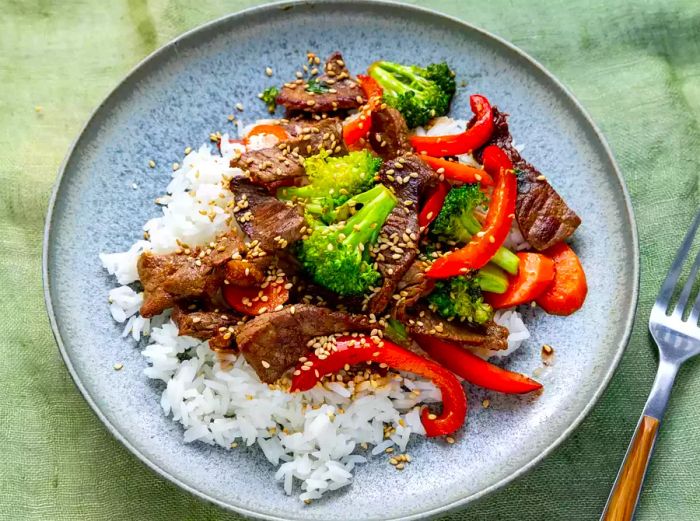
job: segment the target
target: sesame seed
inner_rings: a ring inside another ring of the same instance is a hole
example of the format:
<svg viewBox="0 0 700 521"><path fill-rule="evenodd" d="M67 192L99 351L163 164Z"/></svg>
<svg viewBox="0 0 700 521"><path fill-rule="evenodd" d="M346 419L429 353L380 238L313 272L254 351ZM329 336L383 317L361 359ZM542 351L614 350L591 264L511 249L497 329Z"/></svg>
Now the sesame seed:
<svg viewBox="0 0 700 521"><path fill-rule="evenodd" d="M436 420L437 418L437 416L435 414L431 413L428 415L428 419L432 420Z"/></svg>
<svg viewBox="0 0 700 521"><path fill-rule="evenodd" d="M490 235L489 238L489 242L491 243L495 243L495 239L493 235Z"/></svg>
<svg viewBox="0 0 700 521"><path fill-rule="evenodd" d="M308 100L307 103L308 106L314 106L316 103L316 101L314 100Z"/></svg>
<svg viewBox="0 0 700 521"><path fill-rule="evenodd" d="M536 177L536 180L541 181L545 181L546 179L547 178L543 175L540 175Z"/></svg>
<svg viewBox="0 0 700 521"><path fill-rule="evenodd" d="M398 463L395 468L398 470L403 470L405 467L404 463Z"/></svg>
<svg viewBox="0 0 700 521"><path fill-rule="evenodd" d="M543 354L550 355L554 352L554 350L551 345L545 344L542 347Z"/></svg>
<svg viewBox="0 0 700 521"><path fill-rule="evenodd" d="M149 160L148 165L151 168L155 168L156 164L154 160Z"/></svg>
<svg viewBox="0 0 700 521"><path fill-rule="evenodd" d="M236 103L235 108L239 111L243 111L244 109L243 104L239 102L240 103Z"/></svg>
<svg viewBox="0 0 700 521"><path fill-rule="evenodd" d="M39 105L35 106L35 112L37 113L41 113L43 111L43 107Z"/></svg>
<svg viewBox="0 0 700 521"><path fill-rule="evenodd" d="M113 367L113 368L115 371L119 371L124 367L122 363L115 363Z"/></svg>
<svg viewBox="0 0 700 521"><path fill-rule="evenodd" d="M455 439L452 437L447 435L446 440L448 444L453 444L455 443Z"/></svg>
<svg viewBox="0 0 700 521"><path fill-rule="evenodd" d="M481 181L482 180L482 176L479 174L475 174L475 176L474 176L477 181Z"/></svg>
<svg viewBox="0 0 700 521"><path fill-rule="evenodd" d="M188 146L188 147L185 148L184 153L186 155L190 154L192 152L192 148Z"/></svg>
<svg viewBox="0 0 700 521"><path fill-rule="evenodd" d="M486 409L487 408L489 408L490 404L490 400L488 399L484 399L482 402L482 407Z"/></svg>
<svg viewBox="0 0 700 521"><path fill-rule="evenodd" d="M265 70L265 74L269 77L273 75L273 70L272 68L268 66Z"/></svg>
<svg viewBox="0 0 700 521"><path fill-rule="evenodd" d="M264 368L269 369L270 367L270 365L268 361L262 360L261 363Z"/></svg>
<svg viewBox="0 0 700 521"><path fill-rule="evenodd" d="M174 162L172 165L172 169L173 171L177 171L180 167L180 164L178 162Z"/></svg>
<svg viewBox="0 0 700 521"><path fill-rule="evenodd" d="M232 114L231 114L227 116L227 120L230 122L233 122L235 120L235 116Z"/></svg>

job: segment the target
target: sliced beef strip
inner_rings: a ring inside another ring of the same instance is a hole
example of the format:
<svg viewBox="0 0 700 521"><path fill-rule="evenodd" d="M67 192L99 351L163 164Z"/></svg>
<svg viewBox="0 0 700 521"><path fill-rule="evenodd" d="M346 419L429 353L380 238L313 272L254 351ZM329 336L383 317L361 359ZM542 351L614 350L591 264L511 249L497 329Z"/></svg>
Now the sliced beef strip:
<svg viewBox="0 0 700 521"><path fill-rule="evenodd" d="M373 112L371 117L372 124L371 131L369 135L369 142L375 152L385 160L389 160L412 151L412 147L408 139L409 131L405 120L399 111L392 107L385 106Z"/></svg>
<svg viewBox="0 0 700 521"><path fill-rule="evenodd" d="M416 258L398 283L396 290L400 297L392 311L392 315L399 321L404 321L407 314L407 310L413 307L417 304L418 300L430 294L435 286L435 280L427 277L425 272L431 264L427 261L420 258Z"/></svg>
<svg viewBox="0 0 700 521"><path fill-rule="evenodd" d="M290 305L279 311L271 312L260 315L240 326L236 334L236 342L241 352L247 361L254 369L263 382L273 383L298 362L300 358L309 352L308 341L315 337L344 332L370 332L377 324L370 324L368 317L333 311L326 308L305 304Z"/></svg>
<svg viewBox="0 0 700 521"><path fill-rule="evenodd" d="M369 300L368 309L370 313L379 314L385 309L391 300L398 284L415 259L418 253L418 243L421 231L418 222L418 206L424 191L438 181L438 174L417 156L410 154L384 163L379 172L380 181L390 188L397 197L397 203L385 222L380 234L376 259L378 269L383 277L382 286Z"/></svg>
<svg viewBox="0 0 700 521"><path fill-rule="evenodd" d="M224 349L230 349L235 338L235 333L237 325L240 321L241 317L232 313L224 313L217 311L190 311L178 305L173 308L172 318L178 328L178 332L179 336L190 336L202 340L209 340L211 348L215 350Z"/></svg>
<svg viewBox="0 0 700 521"><path fill-rule="evenodd" d="M286 203L269 194L265 188L253 184L245 178L234 178L231 182L231 188L235 200L234 215L242 230L252 239L258 241L260 246L264 251L269 252L280 250L300 239L302 235L301 231L305 226L305 221L298 206Z"/></svg>
<svg viewBox="0 0 700 521"><path fill-rule="evenodd" d="M277 104L284 106L290 112L325 113L357 108L366 102L363 91L357 82L351 77L340 52L335 51L326 61L323 74L317 77L315 81L320 89L326 92L315 93L308 90L308 82L298 80L285 84L277 98Z"/></svg>
<svg viewBox="0 0 700 521"><path fill-rule="evenodd" d="M507 328L498 325L491 321L481 326L477 326L457 321L448 321L438 316L423 305L418 305L407 313L402 321L410 333L427 335L442 339L472 346L477 346L491 350L505 350L508 346L507 339L509 334Z"/></svg>
<svg viewBox="0 0 700 521"><path fill-rule="evenodd" d="M346 150L342 137L342 126L338 118L328 118L317 121L293 121L286 123L284 127L290 135L290 139L279 143L273 147L247 152L239 156L234 156L229 165L234 168L241 168L250 179L253 184L264 186L271 190L279 186L301 184L305 177L305 171L303 165L303 158L317 154L324 149L332 154L345 154Z"/></svg>
<svg viewBox="0 0 700 521"><path fill-rule="evenodd" d="M181 298L214 298L222 283L224 274L220 268L226 260L243 246L243 242L234 231L220 237L205 248L196 248L187 253L185 249L181 253L159 254L145 252L140 256L137 265L140 280L144 288L144 301L140 310L141 315L147 318L157 315L174 305Z"/></svg>
<svg viewBox="0 0 700 521"><path fill-rule="evenodd" d="M538 250L543 250L571 236L582 221L577 214L569 208L563 199L535 167L523 159L513 145L507 122L508 115L495 108L493 110L495 130L491 139L485 146L494 144L502 148L507 153L518 173L518 194L516 204L516 219L519 227L524 237L532 247Z"/></svg>

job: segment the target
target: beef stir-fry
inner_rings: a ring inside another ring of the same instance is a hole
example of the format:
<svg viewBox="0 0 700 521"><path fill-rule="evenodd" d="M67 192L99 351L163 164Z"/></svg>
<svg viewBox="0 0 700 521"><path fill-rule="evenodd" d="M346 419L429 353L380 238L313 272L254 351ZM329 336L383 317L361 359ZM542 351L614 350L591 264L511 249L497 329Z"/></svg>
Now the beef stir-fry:
<svg viewBox="0 0 700 521"><path fill-rule="evenodd" d="M338 51L306 77L285 82L275 99L266 94L262 99L283 106L286 117L254 127L251 134L265 135L264 146L245 146L229 161L235 175L227 182L231 195L229 230L207 245L182 245L169 254L142 253L137 270L145 293L140 315L151 318L170 308L180 334L206 341L214 351L240 353L262 381L291 391L308 389L341 371L351 373L354 366L411 372L433 380L443 392L442 414L425 413L421 418L428 435L446 435L461 427L466 411L465 395L453 373L469 381L465 366L475 350L485 355L509 349L509 330L498 322L501 311L529 303L553 314L568 315L582 306L586 291L585 276L573 251L564 243L581 222L537 168L525 161L513 145L505 115L481 95L470 96L473 115L464 131L436 136L430 129L436 117L447 116L456 87L453 71L444 63L420 67L382 61L374 63L365 74L352 75L344 58ZM500 369L479 380L480 384L503 390L508 382L518 381L517 392L537 391L541 385L525 376Z"/></svg>

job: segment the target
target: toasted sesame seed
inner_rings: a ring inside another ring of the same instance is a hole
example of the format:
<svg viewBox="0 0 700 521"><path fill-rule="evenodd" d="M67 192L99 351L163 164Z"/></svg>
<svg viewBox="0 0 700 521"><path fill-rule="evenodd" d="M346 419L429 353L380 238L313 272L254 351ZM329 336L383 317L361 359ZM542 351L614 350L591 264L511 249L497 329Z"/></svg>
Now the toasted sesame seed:
<svg viewBox="0 0 700 521"><path fill-rule="evenodd" d="M545 181L546 179L547 178L543 175L540 175L536 177L536 180L541 181Z"/></svg>
<svg viewBox="0 0 700 521"><path fill-rule="evenodd" d="M543 354L550 355L554 352L554 350L551 345L545 344L542 347Z"/></svg>
<svg viewBox="0 0 700 521"><path fill-rule="evenodd" d="M156 164L154 160L149 160L148 162L148 166L151 168L155 168Z"/></svg>
<svg viewBox="0 0 700 521"><path fill-rule="evenodd" d="M265 74L268 76L272 76L273 74L273 70L272 68L268 66L265 70Z"/></svg>
<svg viewBox="0 0 700 521"><path fill-rule="evenodd" d="M428 415L428 419L432 420L436 420L437 418L437 416L435 414L431 413Z"/></svg>
<svg viewBox="0 0 700 521"><path fill-rule="evenodd" d="M489 408L490 404L490 400L488 399L484 399L482 402L482 407L486 409L487 408Z"/></svg>
<svg viewBox="0 0 700 521"><path fill-rule="evenodd" d="M405 468L405 464L403 463L399 463L394 467L398 470L403 470Z"/></svg>
<svg viewBox="0 0 700 521"><path fill-rule="evenodd" d="M237 104L236 102L235 108L239 111L243 111L244 109L242 103L238 102Z"/></svg>
<svg viewBox="0 0 700 521"><path fill-rule="evenodd" d="M446 438L446 442L449 444L453 444L455 443L455 439L451 436L447 436Z"/></svg>
<svg viewBox="0 0 700 521"><path fill-rule="evenodd" d="M172 165L172 169L173 171L177 171L180 167L180 164L178 162L174 162Z"/></svg>
<svg viewBox="0 0 700 521"><path fill-rule="evenodd" d="M270 363L262 359L261 364L264 368L269 369L270 367Z"/></svg>
<svg viewBox="0 0 700 521"><path fill-rule="evenodd" d="M115 363L113 367L113 368L115 371L119 371L124 367L122 363Z"/></svg>

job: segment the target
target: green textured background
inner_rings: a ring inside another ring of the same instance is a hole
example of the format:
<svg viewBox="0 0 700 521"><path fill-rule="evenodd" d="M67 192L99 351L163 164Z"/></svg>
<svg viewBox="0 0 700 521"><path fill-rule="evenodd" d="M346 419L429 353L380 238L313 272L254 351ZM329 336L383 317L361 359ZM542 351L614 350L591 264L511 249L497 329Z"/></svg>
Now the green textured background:
<svg viewBox="0 0 700 521"><path fill-rule="evenodd" d="M155 475L116 442L91 412L73 384L59 356L44 309L40 268L42 229L47 202L56 171L68 147L95 106L140 59L175 36L206 21L261 2L248 1L122 0L0 0L0 387L0 519L181 520L238 519L183 492ZM507 38L540 61L572 90L604 131L614 151L632 195L640 232L642 277L639 313L629 348L604 397L574 435L527 477L450 519L538 520L543 519L589 520L599 515L656 371L654 348L645 329L650 307L670 260L699 202L698 175L700 144L700 1L609 2L601 0L531 0L527 2L438 0L415 2L464 19ZM700 365L696 359L681 370L638 513L639 520L700 520L700 413Z"/></svg>

